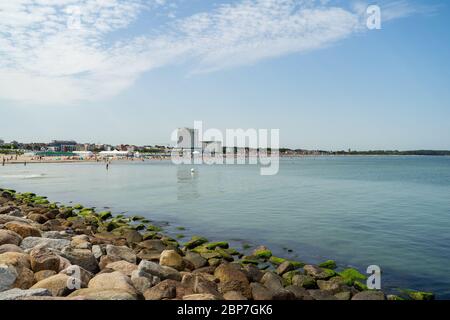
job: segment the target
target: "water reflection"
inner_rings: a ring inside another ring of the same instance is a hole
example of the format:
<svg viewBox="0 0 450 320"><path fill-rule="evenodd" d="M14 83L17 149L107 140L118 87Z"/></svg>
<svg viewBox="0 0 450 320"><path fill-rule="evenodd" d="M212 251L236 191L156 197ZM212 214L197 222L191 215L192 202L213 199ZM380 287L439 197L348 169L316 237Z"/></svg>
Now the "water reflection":
<svg viewBox="0 0 450 320"><path fill-rule="evenodd" d="M199 187L198 185L199 181L199 173L197 169L191 171L192 167L188 166L179 165L177 168L177 200L182 200L180 201L196 199L200 198Z"/></svg>

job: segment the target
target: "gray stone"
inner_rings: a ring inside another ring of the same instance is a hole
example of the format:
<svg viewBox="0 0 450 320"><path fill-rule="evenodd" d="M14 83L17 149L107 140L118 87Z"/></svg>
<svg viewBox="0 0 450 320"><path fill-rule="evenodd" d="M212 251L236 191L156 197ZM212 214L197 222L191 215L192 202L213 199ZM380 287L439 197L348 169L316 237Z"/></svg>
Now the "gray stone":
<svg viewBox="0 0 450 320"><path fill-rule="evenodd" d="M103 255L103 251L100 245L93 245L92 248L92 252L94 256L97 260Z"/></svg>
<svg viewBox="0 0 450 320"><path fill-rule="evenodd" d="M134 264L136 264L136 255L132 249L128 247L124 246L120 246L108 245L106 247L106 252L108 256L121 258L118 260L124 260Z"/></svg>
<svg viewBox="0 0 450 320"><path fill-rule="evenodd" d="M3 291L10 289L12 287L18 276L16 269L12 266L4 264L0 264L0 292Z"/></svg>
<svg viewBox="0 0 450 320"><path fill-rule="evenodd" d="M383 292L379 291L371 290L369 291L363 291L358 293L353 296L351 300L385 300L385 296Z"/></svg>
<svg viewBox="0 0 450 320"><path fill-rule="evenodd" d="M37 246L54 249L60 251L61 251L66 247L70 245L70 241L66 239L40 238L42 237L28 237L24 239L23 240L20 246L20 247L25 250L31 249Z"/></svg>
<svg viewBox="0 0 450 320"><path fill-rule="evenodd" d="M16 252L23 253L23 249L18 246L14 244L2 244L4 245L0 245L0 254L7 252Z"/></svg>
<svg viewBox="0 0 450 320"><path fill-rule="evenodd" d="M184 259L190 262L194 267L196 269L203 267L207 265L207 260L197 253L188 251L185 256Z"/></svg>
<svg viewBox="0 0 450 320"><path fill-rule="evenodd" d="M162 266L156 263L149 261L145 260L142 260L138 266L138 270L143 271L152 275L156 276L162 280L166 279L170 279L178 281L181 281L181 275L177 270L170 267L164 266Z"/></svg>
<svg viewBox="0 0 450 320"><path fill-rule="evenodd" d="M262 284L269 289L275 292L276 291L283 288L283 282L281 277L271 272L266 272L262 278L261 281Z"/></svg>
<svg viewBox="0 0 450 320"><path fill-rule="evenodd" d="M51 292L49 290L41 288L37 289L32 289L24 290L16 288L2 292L0 292L0 300L13 300L26 297L39 296L51 296Z"/></svg>
<svg viewBox="0 0 450 320"><path fill-rule="evenodd" d="M61 253L62 256L70 261L74 265L78 265L90 272L95 274L99 270L99 266L97 261L90 249L77 249L66 247Z"/></svg>

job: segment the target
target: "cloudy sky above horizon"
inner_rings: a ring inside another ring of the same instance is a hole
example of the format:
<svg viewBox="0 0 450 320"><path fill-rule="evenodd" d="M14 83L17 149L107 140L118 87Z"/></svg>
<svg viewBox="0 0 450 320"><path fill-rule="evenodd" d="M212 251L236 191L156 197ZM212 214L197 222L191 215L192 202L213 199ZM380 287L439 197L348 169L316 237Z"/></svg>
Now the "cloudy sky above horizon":
<svg viewBox="0 0 450 320"><path fill-rule="evenodd" d="M300 0L240 0L228 1L170 0L0 0L0 113L8 120L0 129L0 138L30 141L45 141L51 138L72 138L82 141L117 143L169 143L170 133L175 127L192 125L194 120L204 120L206 127L229 128L280 128L282 144L294 147L341 148L450 148L450 131L441 121L449 114L448 97L449 54L448 27L444 22L448 17L448 7L444 1L377 1L382 11L382 30L368 30L366 8L373 3L364 1ZM414 141L408 140L416 121L424 122L426 130Z"/></svg>

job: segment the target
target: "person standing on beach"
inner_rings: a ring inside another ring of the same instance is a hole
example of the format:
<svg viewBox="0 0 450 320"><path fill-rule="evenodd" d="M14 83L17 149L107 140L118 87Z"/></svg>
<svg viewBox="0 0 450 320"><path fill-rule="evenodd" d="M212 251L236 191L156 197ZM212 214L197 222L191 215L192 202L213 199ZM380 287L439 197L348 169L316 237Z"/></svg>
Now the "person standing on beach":
<svg viewBox="0 0 450 320"><path fill-rule="evenodd" d="M109 170L109 162L107 162L106 165L106 170Z"/></svg>
<svg viewBox="0 0 450 320"><path fill-rule="evenodd" d="M2 166L5 166L5 157L3 157L2 162Z"/></svg>
<svg viewBox="0 0 450 320"><path fill-rule="evenodd" d="M26 160L25 162L24 160L24 166L28 165L27 164Z"/></svg>

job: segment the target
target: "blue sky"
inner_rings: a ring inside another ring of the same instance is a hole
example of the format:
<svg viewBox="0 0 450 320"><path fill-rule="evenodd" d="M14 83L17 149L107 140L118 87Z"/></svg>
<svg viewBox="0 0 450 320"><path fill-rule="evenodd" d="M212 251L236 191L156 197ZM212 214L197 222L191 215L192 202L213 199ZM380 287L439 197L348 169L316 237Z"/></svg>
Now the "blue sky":
<svg viewBox="0 0 450 320"><path fill-rule="evenodd" d="M344 149L450 149L450 82L450 59L449 5L444 1L378 1L382 15L382 30L366 29L364 10L370 4L361 1L267 0L208 1L194 0L163 1L117 0L15 0L7 4L0 4L0 140L47 141L54 139L75 139L81 142L152 144L169 144L171 131L180 126L192 126L195 120L202 120L206 128L279 128L281 144L287 147L331 150Z"/></svg>

